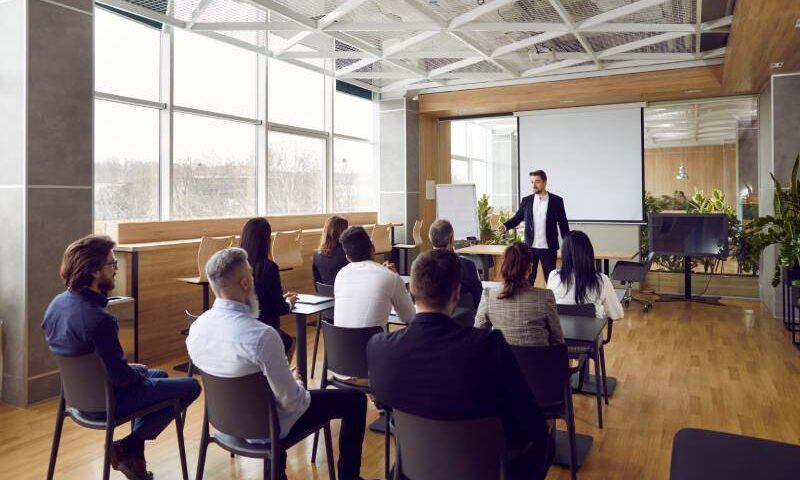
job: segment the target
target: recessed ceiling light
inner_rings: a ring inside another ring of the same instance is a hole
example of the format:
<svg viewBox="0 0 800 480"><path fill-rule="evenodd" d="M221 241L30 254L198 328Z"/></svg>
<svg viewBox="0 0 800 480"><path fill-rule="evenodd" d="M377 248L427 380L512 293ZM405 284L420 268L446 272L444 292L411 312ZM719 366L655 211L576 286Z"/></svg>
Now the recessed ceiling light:
<svg viewBox="0 0 800 480"><path fill-rule="evenodd" d="M574 100L561 100L560 103L564 104L573 103L576 101Z"/></svg>
<svg viewBox="0 0 800 480"><path fill-rule="evenodd" d="M775 69L782 68L784 64L784 62L774 62L770 64L770 68Z"/></svg>
<svg viewBox="0 0 800 480"><path fill-rule="evenodd" d="M800 28L800 19L798 19L795 24L795 28Z"/></svg>
<svg viewBox="0 0 800 480"><path fill-rule="evenodd" d="M691 90L686 90L685 93L701 93L702 91L702 89L689 89Z"/></svg>

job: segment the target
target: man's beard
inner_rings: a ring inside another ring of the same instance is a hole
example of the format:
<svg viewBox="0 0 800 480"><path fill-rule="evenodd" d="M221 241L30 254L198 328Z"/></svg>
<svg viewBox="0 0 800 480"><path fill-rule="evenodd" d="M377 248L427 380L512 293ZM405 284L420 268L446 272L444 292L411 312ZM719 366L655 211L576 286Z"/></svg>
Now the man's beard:
<svg viewBox="0 0 800 480"><path fill-rule="evenodd" d="M115 283L114 277L107 277L105 278L101 278L98 284L98 288L102 293L102 294L107 296L108 292L114 289Z"/></svg>
<svg viewBox="0 0 800 480"><path fill-rule="evenodd" d="M250 307L252 316L257 319L260 313L260 308L259 303L255 289L251 288L249 292L248 298L248 302L247 302Z"/></svg>

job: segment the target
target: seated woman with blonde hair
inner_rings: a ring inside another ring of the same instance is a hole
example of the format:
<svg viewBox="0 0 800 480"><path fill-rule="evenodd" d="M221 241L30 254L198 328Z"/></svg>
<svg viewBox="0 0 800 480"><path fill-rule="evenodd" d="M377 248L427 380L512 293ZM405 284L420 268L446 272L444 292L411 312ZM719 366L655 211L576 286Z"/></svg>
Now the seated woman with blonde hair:
<svg viewBox="0 0 800 480"><path fill-rule="evenodd" d="M509 344L519 346L537 346L564 343L563 333L557 311L555 299L552 291L534 287L530 283L528 279L532 269L532 254L530 248L521 242L509 245L504 254L501 272L503 283L501 287L484 290L477 312L475 326L479 328L490 328L500 330Z"/></svg>

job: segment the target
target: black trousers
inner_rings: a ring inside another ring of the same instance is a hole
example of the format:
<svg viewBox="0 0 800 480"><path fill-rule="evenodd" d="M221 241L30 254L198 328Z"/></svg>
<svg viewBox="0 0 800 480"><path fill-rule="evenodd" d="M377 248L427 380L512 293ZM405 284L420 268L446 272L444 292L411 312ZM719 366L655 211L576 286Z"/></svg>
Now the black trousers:
<svg viewBox="0 0 800 480"><path fill-rule="evenodd" d="M307 428L329 420L341 419L341 425L339 433L339 458L337 464L337 478L343 480L358 480L360 476L362 446L365 433L367 400L365 394L350 390L330 389L323 390L310 390L311 401L309 407L293 426L290 433ZM287 464L284 457L283 465Z"/></svg>
<svg viewBox="0 0 800 480"><path fill-rule="evenodd" d="M529 280L532 286L534 284L537 274L538 263L541 261L545 284L546 283L552 270L554 270L556 265L557 250L551 249L544 249L530 248L533 256L533 269Z"/></svg>

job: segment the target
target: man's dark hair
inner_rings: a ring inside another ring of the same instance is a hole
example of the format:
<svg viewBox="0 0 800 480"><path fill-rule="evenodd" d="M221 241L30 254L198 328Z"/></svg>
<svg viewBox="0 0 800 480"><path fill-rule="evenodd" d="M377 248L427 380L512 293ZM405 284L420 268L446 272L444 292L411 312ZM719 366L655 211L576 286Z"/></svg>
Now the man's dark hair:
<svg viewBox="0 0 800 480"><path fill-rule="evenodd" d="M454 291L460 288L461 274L461 264L457 255L450 250L434 249L418 256L412 265L411 274L411 292L417 302L421 302L431 307L438 309L446 307Z"/></svg>
<svg viewBox="0 0 800 480"><path fill-rule="evenodd" d="M542 170L536 170L529 173L529 176L538 176L545 182L547 182L547 177L546 173Z"/></svg>
<svg viewBox="0 0 800 480"><path fill-rule="evenodd" d="M351 262L356 262L368 260L372 257L373 249L372 241L364 228L360 226L353 226L344 231L339 240L342 245L347 256Z"/></svg>
<svg viewBox="0 0 800 480"><path fill-rule="evenodd" d="M60 270L60 274L67 288L76 291L84 290L92 284L93 278L92 274L104 268L108 254L116 244L110 237L102 235L89 235L71 243L66 249L64 253Z"/></svg>

